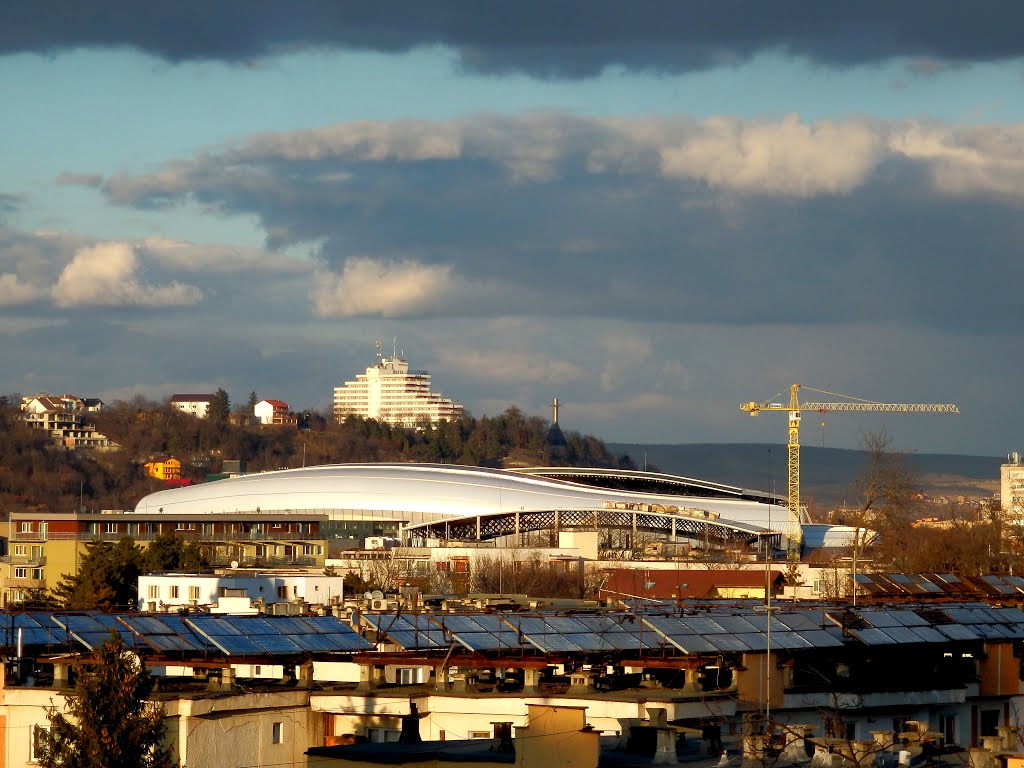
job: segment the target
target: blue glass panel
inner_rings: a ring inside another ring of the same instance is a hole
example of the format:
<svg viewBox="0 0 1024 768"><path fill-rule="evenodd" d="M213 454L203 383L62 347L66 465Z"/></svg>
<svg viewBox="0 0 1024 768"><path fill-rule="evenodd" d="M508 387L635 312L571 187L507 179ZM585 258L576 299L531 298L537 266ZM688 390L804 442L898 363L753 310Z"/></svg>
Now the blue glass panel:
<svg viewBox="0 0 1024 768"><path fill-rule="evenodd" d="M809 642L812 646L818 648L837 647L841 647L843 644L842 640L826 631L822 629L816 629L814 630L801 630L797 632L798 635Z"/></svg>
<svg viewBox="0 0 1024 768"><path fill-rule="evenodd" d="M952 640L977 640L979 636L966 626L959 624L946 624L944 625L935 625L934 628L947 637Z"/></svg>
<svg viewBox="0 0 1024 768"><path fill-rule="evenodd" d="M747 651L751 650L750 646L736 636L731 634L716 634L707 635L705 639L720 651L735 652Z"/></svg>
<svg viewBox="0 0 1024 768"><path fill-rule="evenodd" d="M895 641L887 634L880 629L864 629L860 630L851 630L852 635L865 644L870 646L885 645L894 645Z"/></svg>
<svg viewBox="0 0 1024 768"><path fill-rule="evenodd" d="M737 639L744 643L753 651L763 651L768 649L767 634L756 632L754 633L744 633L736 635Z"/></svg>
<svg viewBox="0 0 1024 768"><path fill-rule="evenodd" d="M525 640L543 652L577 652L581 649L566 637L558 634L537 634L533 635L525 635Z"/></svg>
<svg viewBox="0 0 1024 768"><path fill-rule="evenodd" d="M715 616L714 621L722 627L729 633L736 634L749 633L757 631L756 627L744 618L740 616Z"/></svg>
<svg viewBox="0 0 1024 768"><path fill-rule="evenodd" d="M251 638L269 653L275 655L296 654L301 653L303 649L292 640L289 636L281 634L260 634Z"/></svg>

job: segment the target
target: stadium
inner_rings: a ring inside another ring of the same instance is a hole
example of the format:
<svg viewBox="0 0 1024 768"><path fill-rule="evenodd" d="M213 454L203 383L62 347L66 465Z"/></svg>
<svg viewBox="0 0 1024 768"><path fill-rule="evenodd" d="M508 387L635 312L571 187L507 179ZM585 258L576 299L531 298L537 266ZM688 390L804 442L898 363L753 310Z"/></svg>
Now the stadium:
<svg viewBox="0 0 1024 768"><path fill-rule="evenodd" d="M751 548L779 547L789 514L779 497L703 480L649 472L564 467L511 470L436 464L370 463L317 466L246 475L188 487L164 490L147 495L136 504L135 513L182 516L256 512L324 514L329 522L326 529L339 538L361 538L372 535L399 536L406 544L424 544L437 541L501 539L544 530L595 530L650 534L671 541L693 541L711 549L735 543ZM850 528L814 525L802 519L804 547L841 546L849 540Z"/></svg>

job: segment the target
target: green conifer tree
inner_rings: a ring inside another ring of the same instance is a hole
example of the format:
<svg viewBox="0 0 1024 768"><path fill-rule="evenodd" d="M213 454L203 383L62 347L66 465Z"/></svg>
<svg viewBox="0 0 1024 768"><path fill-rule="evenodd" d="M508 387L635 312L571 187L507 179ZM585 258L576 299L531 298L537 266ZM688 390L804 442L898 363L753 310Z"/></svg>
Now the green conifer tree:
<svg viewBox="0 0 1024 768"><path fill-rule="evenodd" d="M44 768L171 768L175 765L165 741L164 709L148 701L153 685L152 679L136 657L128 652L119 638L114 636L99 648L94 659L85 661L79 669L75 690L66 697L64 712L54 706L48 713L50 728L36 731L38 762Z"/></svg>

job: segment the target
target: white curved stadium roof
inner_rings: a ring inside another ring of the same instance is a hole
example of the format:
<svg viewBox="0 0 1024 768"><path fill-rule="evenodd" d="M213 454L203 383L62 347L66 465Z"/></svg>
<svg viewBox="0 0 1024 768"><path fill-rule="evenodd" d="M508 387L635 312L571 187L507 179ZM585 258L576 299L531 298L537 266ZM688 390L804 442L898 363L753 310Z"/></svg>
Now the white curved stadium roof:
<svg viewBox="0 0 1024 768"><path fill-rule="evenodd" d="M341 512L364 512L367 519L393 519L415 524L443 518L497 512L587 509L601 508L605 502L657 503L718 513L722 519L779 530L784 524L786 509L752 501L644 493L597 488L566 481L530 476L504 470L452 465L387 463L315 466L249 475L153 493L140 500L134 512L187 515L249 511L317 511L331 514Z"/></svg>

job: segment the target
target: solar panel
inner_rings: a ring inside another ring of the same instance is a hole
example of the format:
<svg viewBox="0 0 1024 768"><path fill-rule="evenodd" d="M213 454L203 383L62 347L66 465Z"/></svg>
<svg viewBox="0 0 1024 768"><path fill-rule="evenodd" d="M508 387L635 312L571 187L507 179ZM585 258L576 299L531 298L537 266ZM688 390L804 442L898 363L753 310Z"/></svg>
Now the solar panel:
<svg viewBox="0 0 1024 768"><path fill-rule="evenodd" d="M720 651L735 652L750 651L751 647L735 635L729 634L710 634L705 639Z"/></svg>
<svg viewBox="0 0 1024 768"><path fill-rule="evenodd" d="M873 627L878 628L897 627L902 626L901 622L894 617L890 612L881 610L861 610L854 613Z"/></svg>
<svg viewBox="0 0 1024 768"><path fill-rule="evenodd" d="M773 647L777 645L782 648L789 649L805 649L814 647L812 643L807 639L803 637L803 633L793 632L783 632L781 633L772 633L771 638L771 643Z"/></svg>
<svg viewBox="0 0 1024 768"><path fill-rule="evenodd" d="M316 633L310 633L308 634L296 634L288 635L303 651L310 652L331 652L343 649L337 647L337 643L329 636Z"/></svg>
<svg viewBox="0 0 1024 768"><path fill-rule="evenodd" d="M90 650L95 650L111 639L116 633L128 647L137 647L137 636L117 621L116 617L100 614L92 615L78 614L52 615L54 622L68 631L73 637Z"/></svg>
<svg viewBox="0 0 1024 768"><path fill-rule="evenodd" d="M214 650L214 647L205 636L195 631L191 626L187 626L181 616L174 614L169 614L165 616L161 616L160 621L165 624L168 628L183 638L196 647L204 651Z"/></svg>
<svg viewBox="0 0 1024 768"><path fill-rule="evenodd" d="M537 634L535 635L524 635L525 640L539 650L546 653L555 652L579 652L581 648L568 638L559 634Z"/></svg>
<svg viewBox="0 0 1024 768"><path fill-rule="evenodd" d="M542 634L548 631L548 627L543 618L533 616L509 616L505 619L514 627L526 634Z"/></svg>
<svg viewBox="0 0 1024 768"><path fill-rule="evenodd" d="M269 653L273 655L282 655L297 654L302 652L303 648L287 635L281 634L264 633L253 636L252 639Z"/></svg>
<svg viewBox="0 0 1024 768"><path fill-rule="evenodd" d="M550 631L554 631L564 634L581 633L586 632L588 628L583 624L574 618L568 617L545 617L544 621Z"/></svg>
<svg viewBox="0 0 1024 768"><path fill-rule="evenodd" d="M952 640L962 641L969 640L977 640L979 636L964 625L955 624L935 625L934 628L947 637Z"/></svg>
<svg viewBox="0 0 1024 768"><path fill-rule="evenodd" d="M442 615L435 618L444 628L454 633L471 633L484 631L484 628L475 619L468 616L458 615Z"/></svg>
<svg viewBox="0 0 1024 768"><path fill-rule="evenodd" d="M1017 608L1008 607L1010 608L998 608L995 612L999 617L1001 623L1024 623L1024 612ZM1024 583L1024 578L1020 580ZM1020 578L1018 577L1011 577L1013 578ZM1009 579L1010 577L1004 577Z"/></svg>
<svg viewBox="0 0 1024 768"><path fill-rule="evenodd" d="M977 623L977 617L970 609L966 608L949 607L942 610L953 622L961 624L973 624Z"/></svg>
<svg viewBox="0 0 1024 768"><path fill-rule="evenodd" d="M766 632L770 623L772 633L790 631L788 627L774 616L768 618L765 614L760 613L744 616L759 632Z"/></svg>
<svg viewBox="0 0 1024 768"><path fill-rule="evenodd" d="M925 590L926 592L934 594L943 592L942 588L928 580L923 574L911 574L910 577L913 582Z"/></svg>
<svg viewBox="0 0 1024 768"><path fill-rule="evenodd" d="M920 637L911 628L900 626L895 627L886 627L884 632L896 642L900 644L912 644L922 642Z"/></svg>
<svg viewBox="0 0 1024 768"><path fill-rule="evenodd" d="M519 649L519 644L512 632L507 632L507 638L498 636L483 632L472 632L468 633L453 634L453 637L470 650L475 651L493 651Z"/></svg>
<svg viewBox="0 0 1024 768"><path fill-rule="evenodd" d="M120 620L143 640L148 645L159 651L166 652L194 652L199 651L201 647L194 644L159 619L143 616L123 616Z"/></svg>
<svg viewBox="0 0 1024 768"><path fill-rule="evenodd" d="M980 576L980 580L997 592L1005 595L1014 594L1016 590L1011 586L1002 581L1000 578L994 575Z"/></svg>
<svg viewBox="0 0 1024 768"><path fill-rule="evenodd" d="M849 630L852 635L865 644L870 646L885 645L892 645L896 643L890 636L880 629L863 629L859 630Z"/></svg>
<svg viewBox="0 0 1024 768"><path fill-rule="evenodd" d="M668 637L668 641L686 653L706 653L717 652L718 649L706 639L698 635L685 634Z"/></svg>
<svg viewBox="0 0 1024 768"><path fill-rule="evenodd" d="M842 640L826 631L822 629L815 629L811 630L801 630L796 633L802 638L816 648L841 647L843 644Z"/></svg>
<svg viewBox="0 0 1024 768"><path fill-rule="evenodd" d="M910 610L895 610L889 612L891 616L903 626L910 627L928 626L928 622L917 614Z"/></svg>
<svg viewBox="0 0 1024 768"><path fill-rule="evenodd" d="M693 633L704 635L727 632L724 628L714 620L707 617L687 616L680 619L682 624L690 628Z"/></svg>
<svg viewBox="0 0 1024 768"><path fill-rule="evenodd" d="M383 634L389 640L405 648L418 648L447 647L446 634L443 630L438 629L428 630L418 630L414 628L404 628L406 629L390 630Z"/></svg>
<svg viewBox="0 0 1024 768"><path fill-rule="evenodd" d="M728 632L734 634L757 632L757 628L744 618L740 616L716 616L714 621L721 626Z"/></svg>
<svg viewBox="0 0 1024 768"><path fill-rule="evenodd" d="M239 634L217 634L204 629L205 621L190 618L185 621L194 627L196 631L202 634L215 646L226 655L259 655L265 652L263 647L250 638ZM212 629L215 625L208 625Z"/></svg>
<svg viewBox="0 0 1024 768"><path fill-rule="evenodd" d="M913 632L925 642L948 642L948 638L935 629L929 626L913 627Z"/></svg>
<svg viewBox="0 0 1024 768"><path fill-rule="evenodd" d="M748 646L752 651L761 651L768 650L768 646L767 635L763 633L745 633L736 635L737 638Z"/></svg>
<svg viewBox="0 0 1024 768"><path fill-rule="evenodd" d="M779 621L787 627L794 630L819 630L822 625L814 621L803 613L778 612L773 615Z"/></svg>

